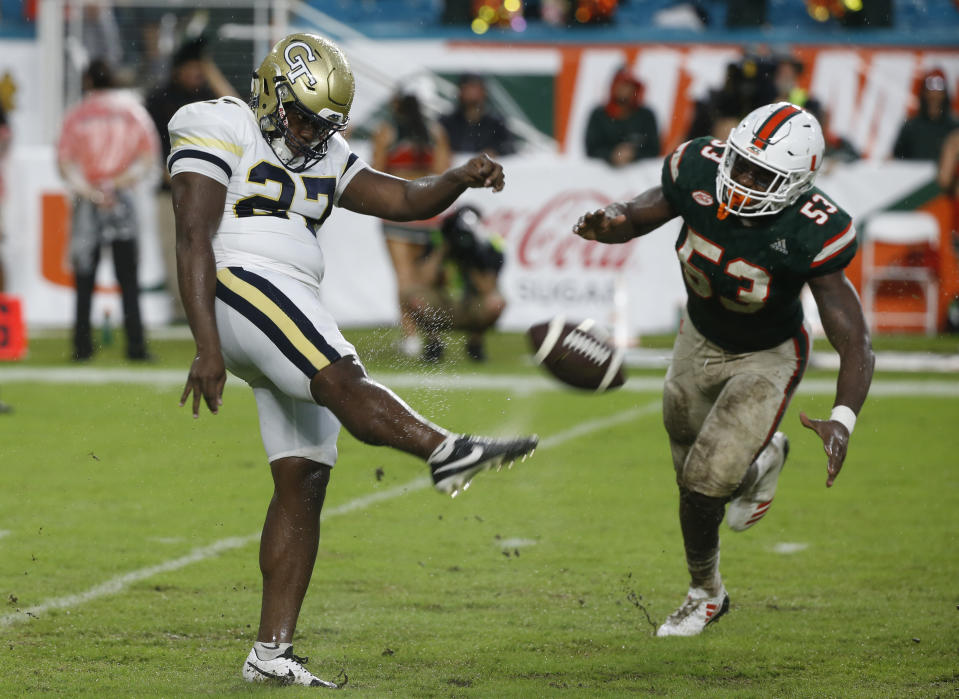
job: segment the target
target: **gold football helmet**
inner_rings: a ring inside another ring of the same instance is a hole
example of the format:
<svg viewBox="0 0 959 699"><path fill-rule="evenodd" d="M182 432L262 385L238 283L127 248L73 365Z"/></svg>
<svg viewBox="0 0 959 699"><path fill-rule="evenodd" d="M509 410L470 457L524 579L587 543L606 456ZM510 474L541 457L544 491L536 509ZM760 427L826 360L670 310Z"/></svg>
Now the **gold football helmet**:
<svg viewBox="0 0 959 699"><path fill-rule="evenodd" d="M326 155L329 138L347 125L354 94L354 76L344 55L334 43L315 34L300 33L287 36L276 44L253 75L250 105L254 111L261 131L279 159L290 170L300 172L314 165ZM308 144L290 130L286 114L292 109L314 126L316 137Z"/></svg>

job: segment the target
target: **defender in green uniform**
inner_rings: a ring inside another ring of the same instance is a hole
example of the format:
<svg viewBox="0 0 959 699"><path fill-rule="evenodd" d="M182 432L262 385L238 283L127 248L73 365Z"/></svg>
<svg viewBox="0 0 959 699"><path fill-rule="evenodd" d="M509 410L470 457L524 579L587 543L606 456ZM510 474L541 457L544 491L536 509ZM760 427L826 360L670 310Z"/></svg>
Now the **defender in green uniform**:
<svg viewBox="0 0 959 699"><path fill-rule="evenodd" d="M856 253L856 234L849 215L813 184L822 162L824 145L821 127L812 114L783 101L754 110L731 133L727 142L702 138L682 144L664 161L661 185L633 198L584 215L573 229L580 237L617 244L646 234L678 216L684 221L676 245L688 298L664 388L663 411L679 488L680 519L691 582L686 600L658 629L657 636L695 636L729 609L729 600L719 572L719 526L724 516L733 531L747 530L768 512L789 447L787 436L776 430L806 367L810 344L800 300L801 289L808 284L818 307L826 335L841 357L836 396L830 419L816 420L800 414L801 423L818 433L828 457L826 487L832 485L844 462L850 435L871 383L874 361L869 335L858 296L843 271Z"/></svg>

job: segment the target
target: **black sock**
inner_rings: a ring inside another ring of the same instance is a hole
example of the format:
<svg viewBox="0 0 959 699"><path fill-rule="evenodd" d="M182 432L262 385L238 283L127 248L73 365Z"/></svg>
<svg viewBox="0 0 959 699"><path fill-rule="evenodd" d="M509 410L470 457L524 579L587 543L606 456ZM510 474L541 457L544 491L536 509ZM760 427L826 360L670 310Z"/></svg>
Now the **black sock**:
<svg viewBox="0 0 959 699"><path fill-rule="evenodd" d="M680 522L683 535L687 565L691 578L691 586L705 589L712 595L718 594L721 584L721 578L719 572L719 527L723 518L726 499L708 496L680 487Z"/></svg>

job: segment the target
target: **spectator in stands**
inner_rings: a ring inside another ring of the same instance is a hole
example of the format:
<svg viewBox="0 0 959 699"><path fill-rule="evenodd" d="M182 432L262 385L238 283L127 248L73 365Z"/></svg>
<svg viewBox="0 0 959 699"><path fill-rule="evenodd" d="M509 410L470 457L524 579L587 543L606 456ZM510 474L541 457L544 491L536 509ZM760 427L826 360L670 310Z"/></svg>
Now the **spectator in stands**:
<svg viewBox="0 0 959 699"><path fill-rule="evenodd" d="M412 290L409 299L411 315L427 339L427 347L442 346L438 333L451 328L466 331L466 355L473 361L481 362L487 359L484 340L486 332L495 324L505 308L506 302L498 288L498 277L504 261L501 240L483 229L481 222L481 212L473 206L462 206L445 217L440 228L441 240L423 260L425 284Z"/></svg>
<svg viewBox="0 0 959 699"><path fill-rule="evenodd" d="M474 73L466 73L460 77L458 101L455 111L441 117L440 121L447 133L452 151L456 153L485 153L492 157L514 153L516 149L514 136L503 120L489 110L486 84L482 77Z"/></svg>
<svg viewBox="0 0 959 699"><path fill-rule="evenodd" d="M799 81L804 69L803 62L789 54L774 57L773 85L775 89L776 101L786 101L807 109L810 102L816 103L819 101L809 97L807 91L800 86Z"/></svg>
<svg viewBox="0 0 959 699"><path fill-rule="evenodd" d="M71 228L70 255L76 282L76 309L72 357L79 362L93 356L90 313L96 273L102 245L111 245L116 277L121 289L128 359L149 360L140 314L138 279L138 228L132 187L156 171L160 142L148 113L132 95L114 90L113 71L105 61L97 59L90 63L83 76L84 98L65 115L59 139L58 162L60 172L74 196Z"/></svg>
<svg viewBox="0 0 959 699"><path fill-rule="evenodd" d="M163 158L170 154L170 143L167 124L179 107L197 101L209 100L228 95L236 96L236 92L219 70L214 62L208 58L206 50L207 40L203 36L184 42L173 56L170 74L167 81L150 92L146 99L146 107L155 124L161 140Z"/></svg>
<svg viewBox="0 0 959 699"><path fill-rule="evenodd" d="M893 149L893 156L897 159L939 161L944 141L950 132L959 127L959 121L950 111L949 93L947 87L945 73L940 69L933 69L922 76L918 94L918 111L916 115L905 122L901 128Z"/></svg>
<svg viewBox="0 0 959 699"><path fill-rule="evenodd" d="M772 57L774 66L772 79L775 90L775 102L785 101L805 109L814 115L822 126L826 143L826 155L830 154L829 137L826 131L826 113L820 101L812 96L801 86L799 81L804 69L802 61L788 53Z"/></svg>
<svg viewBox="0 0 959 699"><path fill-rule="evenodd" d="M831 132L828 128L828 113L819 100L809 98L806 102L806 109L819 121L822 126L825 143L823 173L827 172L835 162L848 163L859 159L861 155L853 144L846 139Z"/></svg>
<svg viewBox="0 0 959 699"><path fill-rule="evenodd" d="M696 102L693 120L686 137L690 139L708 135L725 141L734 126L747 114L762 105L775 102L776 89L773 83L771 62L760 56L746 55L741 61L728 63L724 83L718 90L711 90L705 98Z"/></svg>
<svg viewBox="0 0 959 699"><path fill-rule="evenodd" d="M585 135L586 153L588 157L604 160L614 167L620 167L640 159L659 156L660 143L655 115L652 110L642 104L644 85L624 66L617 71L611 81L608 100L605 105L597 106L590 115Z"/></svg>
<svg viewBox="0 0 959 699"><path fill-rule="evenodd" d="M4 233L2 226L3 220L4 184L3 179L4 164L9 151L9 146L12 139L11 131L7 120L5 111L2 104L0 104L0 245L3 241ZM5 291L5 282L3 260L2 256L0 256L0 295ZM12 406L0 400L0 414L12 413Z"/></svg>
<svg viewBox="0 0 959 699"><path fill-rule="evenodd" d="M183 43L173 56L169 77L165 83L154 88L146 98L146 107L159 134L164 162L169 155L171 147L167 126L168 122L180 107L193 102L214 99L228 95L236 97L236 92L206 53L206 39L202 36ZM171 297L173 320L177 322L185 322L186 318L180 298L176 272L175 247L175 226L170 191L169 174L164 167L161 184L158 190L156 207L158 228L162 247L166 279L166 287Z"/></svg>
<svg viewBox="0 0 959 699"><path fill-rule="evenodd" d="M123 55L123 43L120 37L120 30L111 2L92 3L82 5L82 13L83 19L80 24L81 38L81 43L85 51L83 58L98 57L114 67L122 65Z"/></svg>
<svg viewBox="0 0 959 699"><path fill-rule="evenodd" d="M938 181L942 190L949 196L953 198L956 207L954 211L953 232L959 232L959 127L950 132L944 141L939 160L939 166Z"/></svg>
<svg viewBox="0 0 959 699"><path fill-rule="evenodd" d="M939 163L938 181L944 193L950 198L952 206L951 238L954 257L959 260L959 127L948 134L943 146ZM947 319L947 326L951 332L959 332L959 298L954 298L950 304Z"/></svg>
<svg viewBox="0 0 959 699"><path fill-rule="evenodd" d="M0 244L4 239L3 220L4 184L3 178L4 166L9 150L10 145L12 138L12 133L2 104L0 104ZM5 289L5 281L3 260L0 256L0 293L3 293Z"/></svg>
<svg viewBox="0 0 959 699"><path fill-rule="evenodd" d="M371 164L375 169L409 180L446 171L450 165L450 147L446 132L440 124L425 115L415 84L411 83L397 92L391 100L390 116L381 123L373 137L373 152ZM413 291L427 284L424 262L431 239L431 232L437 225L435 220L404 223L383 220L382 226L388 252L395 272L403 335L398 348L405 355L412 357L422 354L426 361L436 361L442 353L442 345L436 340L424 346L411 311L411 303Z"/></svg>
<svg viewBox="0 0 959 699"><path fill-rule="evenodd" d="M798 83L804 69L803 62L790 54L774 56L773 84L775 91L775 101L785 101L804 108L816 117L822 126L825 142L824 159L825 157L824 169L836 162L851 162L860 158L860 155L854 146L847 140L831 133L828 128L828 114L821 101L811 96Z"/></svg>

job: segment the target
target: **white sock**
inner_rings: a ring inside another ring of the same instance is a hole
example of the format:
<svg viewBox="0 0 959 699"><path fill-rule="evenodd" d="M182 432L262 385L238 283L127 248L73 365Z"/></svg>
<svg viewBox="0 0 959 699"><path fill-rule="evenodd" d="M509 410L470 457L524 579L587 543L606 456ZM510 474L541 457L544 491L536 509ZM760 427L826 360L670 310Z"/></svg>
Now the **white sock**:
<svg viewBox="0 0 959 699"><path fill-rule="evenodd" d="M292 647L292 643L266 643L258 641L254 643L253 649L260 660L273 660L282 655L287 649Z"/></svg>

